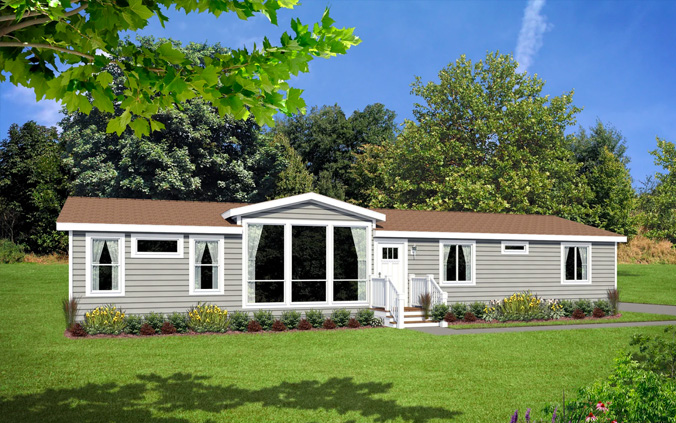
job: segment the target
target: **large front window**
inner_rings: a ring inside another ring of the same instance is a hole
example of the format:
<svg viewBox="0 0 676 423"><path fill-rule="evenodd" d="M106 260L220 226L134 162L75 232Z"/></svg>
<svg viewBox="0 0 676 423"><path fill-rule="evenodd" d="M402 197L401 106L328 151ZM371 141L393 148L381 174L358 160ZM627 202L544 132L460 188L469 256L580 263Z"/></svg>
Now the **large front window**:
<svg viewBox="0 0 676 423"><path fill-rule="evenodd" d="M441 268L442 282L449 284L469 284L473 283L473 254L474 244L462 242L441 242Z"/></svg>
<svg viewBox="0 0 676 423"><path fill-rule="evenodd" d="M585 282L589 282L589 252L590 246L586 245L563 245L564 281L567 282L578 283Z"/></svg>
<svg viewBox="0 0 676 423"><path fill-rule="evenodd" d="M295 303L313 303L330 304L334 302L366 302L367 268L367 227L347 227L330 224L320 225L269 224L252 223L247 225L247 303L252 304L276 303L289 305Z"/></svg>

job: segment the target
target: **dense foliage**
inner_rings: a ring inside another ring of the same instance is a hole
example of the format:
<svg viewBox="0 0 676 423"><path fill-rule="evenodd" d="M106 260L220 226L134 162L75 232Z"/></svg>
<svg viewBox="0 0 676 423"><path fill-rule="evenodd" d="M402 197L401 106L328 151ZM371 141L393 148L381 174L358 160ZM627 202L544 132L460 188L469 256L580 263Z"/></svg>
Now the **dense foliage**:
<svg viewBox="0 0 676 423"><path fill-rule="evenodd" d="M645 229L648 237L655 239L667 239L672 243L676 243L676 143L657 138L657 149L650 152L655 158L655 163L665 171L656 173L655 178L649 180L642 194L639 198L639 205L641 224Z"/></svg>

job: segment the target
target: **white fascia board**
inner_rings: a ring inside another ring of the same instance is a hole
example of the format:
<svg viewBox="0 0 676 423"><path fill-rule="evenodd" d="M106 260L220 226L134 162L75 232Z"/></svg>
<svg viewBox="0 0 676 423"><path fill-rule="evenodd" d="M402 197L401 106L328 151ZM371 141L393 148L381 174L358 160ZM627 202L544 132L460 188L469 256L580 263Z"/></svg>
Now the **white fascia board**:
<svg viewBox="0 0 676 423"><path fill-rule="evenodd" d="M264 211L311 201L315 202L362 216L379 221L386 221L386 215L378 212L315 193L307 193L298 195L235 208L228 210L220 215L226 219Z"/></svg>
<svg viewBox="0 0 676 423"><path fill-rule="evenodd" d="M441 239L445 239L506 240L541 241L576 241L599 242L627 242L627 237L621 236L593 236L571 235L550 235L528 234L481 233L443 232L409 231L398 231L376 230L373 233L374 238L405 238L409 239L414 238Z"/></svg>
<svg viewBox="0 0 676 423"><path fill-rule="evenodd" d="M203 234L242 234L242 227L236 227L193 226L169 225L149 225L127 224L80 223L63 223L57 223L57 231L86 231L109 232L133 232L156 233L172 233L176 234L180 233Z"/></svg>

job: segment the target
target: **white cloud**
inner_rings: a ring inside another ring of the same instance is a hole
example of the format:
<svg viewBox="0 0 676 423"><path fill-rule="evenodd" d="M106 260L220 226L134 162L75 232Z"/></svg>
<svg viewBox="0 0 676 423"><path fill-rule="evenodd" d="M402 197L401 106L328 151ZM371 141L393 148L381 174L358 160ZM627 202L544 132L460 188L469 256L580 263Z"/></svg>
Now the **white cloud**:
<svg viewBox="0 0 676 423"><path fill-rule="evenodd" d="M527 70L533 62L534 57L543 44L543 36L546 31L551 29L551 25L547 23L546 16L542 15L541 11L545 4L545 0L529 0L525 10L516 48L515 58L519 65L518 71L522 72Z"/></svg>
<svg viewBox="0 0 676 423"><path fill-rule="evenodd" d="M5 105L9 107L17 107L24 111L26 115L26 120L33 120L42 125L47 126L55 126L60 121L62 117L60 113L61 105L57 102L53 100L47 100L35 101L36 97L32 89L21 86L12 86L7 92L2 95Z"/></svg>

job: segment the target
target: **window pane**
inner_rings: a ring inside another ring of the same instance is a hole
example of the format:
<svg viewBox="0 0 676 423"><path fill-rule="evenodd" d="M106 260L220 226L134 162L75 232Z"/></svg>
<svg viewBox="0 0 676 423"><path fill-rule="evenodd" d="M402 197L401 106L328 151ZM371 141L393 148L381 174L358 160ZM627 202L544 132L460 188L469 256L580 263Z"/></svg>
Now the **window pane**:
<svg viewBox="0 0 676 423"><path fill-rule="evenodd" d="M577 247L577 256L576 254L577 262L577 276L576 274L578 280L587 280L587 247Z"/></svg>
<svg viewBox="0 0 676 423"><path fill-rule="evenodd" d="M366 230L362 228L334 227L334 279L365 279L367 274L366 251Z"/></svg>
<svg viewBox="0 0 676 423"><path fill-rule="evenodd" d="M456 259L457 245L445 245L444 248L445 264L444 268L446 273L445 277L445 281L456 281Z"/></svg>
<svg viewBox="0 0 676 423"><path fill-rule="evenodd" d="M292 302L326 302L326 282L322 281L320 282L292 282Z"/></svg>
<svg viewBox="0 0 676 423"><path fill-rule="evenodd" d="M525 246L523 245L505 245L505 247L504 247L506 251L525 251Z"/></svg>
<svg viewBox="0 0 676 423"><path fill-rule="evenodd" d="M256 303L267 303L284 302L284 281L278 282L251 282L254 286L254 298Z"/></svg>
<svg viewBox="0 0 676 423"><path fill-rule="evenodd" d="M100 256L98 260L99 265L100 264L110 264L113 262L111 257L109 248L108 247L108 241L104 241L103 244L103 248Z"/></svg>
<svg viewBox="0 0 676 423"><path fill-rule="evenodd" d="M195 240L195 264L218 264L219 259L218 256L218 241L203 241Z"/></svg>
<svg viewBox="0 0 676 423"><path fill-rule="evenodd" d="M326 227L320 226L292 226L292 279L296 280L301 279L326 279Z"/></svg>
<svg viewBox="0 0 676 423"><path fill-rule="evenodd" d="M458 247L458 273L460 281L472 281L471 269L471 265L472 255L471 251L472 247L471 245L463 245Z"/></svg>
<svg viewBox="0 0 676 423"><path fill-rule="evenodd" d="M98 275L98 289L95 285L93 290L108 291L113 290L113 266L95 266L94 269Z"/></svg>
<svg viewBox="0 0 676 423"><path fill-rule="evenodd" d="M218 266L204 265L195 267L196 274L195 283L195 289L218 289Z"/></svg>
<svg viewBox="0 0 676 423"><path fill-rule="evenodd" d="M252 239L252 231L249 232L249 280L284 280L284 226L278 225L263 225L262 229L258 229L260 233L257 245L254 244L255 239ZM250 262L253 256L254 262Z"/></svg>
<svg viewBox="0 0 676 423"><path fill-rule="evenodd" d="M565 280L574 280L574 271L575 267L574 258L574 247L565 247Z"/></svg>
<svg viewBox="0 0 676 423"><path fill-rule="evenodd" d="M176 240L157 240L137 239L137 252L142 253L178 253L178 244Z"/></svg>
<svg viewBox="0 0 676 423"><path fill-rule="evenodd" d="M392 259L397 260L398 258L398 254L399 248L392 248Z"/></svg>
<svg viewBox="0 0 676 423"><path fill-rule="evenodd" d="M360 300L359 295L359 281L334 281L334 288L333 301L356 301Z"/></svg>

